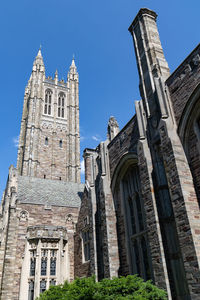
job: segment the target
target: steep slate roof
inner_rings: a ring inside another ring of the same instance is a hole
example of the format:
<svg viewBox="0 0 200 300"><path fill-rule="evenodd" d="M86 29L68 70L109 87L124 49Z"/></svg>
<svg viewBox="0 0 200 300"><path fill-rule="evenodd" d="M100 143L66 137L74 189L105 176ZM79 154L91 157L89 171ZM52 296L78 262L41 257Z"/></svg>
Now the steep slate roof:
<svg viewBox="0 0 200 300"><path fill-rule="evenodd" d="M81 203L81 199L83 192L84 188L84 184L82 184L71 182L67 182L56 180L43 179L31 177L23 176L18 176L18 199L19 203L41 204L51 206L51 205L58 206L79 207Z"/></svg>

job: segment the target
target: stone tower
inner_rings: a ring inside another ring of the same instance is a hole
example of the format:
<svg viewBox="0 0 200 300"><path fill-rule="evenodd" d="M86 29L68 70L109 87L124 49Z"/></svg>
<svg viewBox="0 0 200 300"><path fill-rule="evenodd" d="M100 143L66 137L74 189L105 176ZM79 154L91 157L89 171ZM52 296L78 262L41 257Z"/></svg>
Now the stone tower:
<svg viewBox="0 0 200 300"><path fill-rule="evenodd" d="M23 111L21 125L17 165L17 168L20 175L57 180L76 182L80 182L80 148L79 125L79 80L74 58L73 59L68 74L66 83L64 80L59 81L57 70L53 79L45 76L45 67L40 49L33 63L32 73L25 90Z"/></svg>
<svg viewBox="0 0 200 300"><path fill-rule="evenodd" d="M66 279L70 281L74 279L74 233L84 185L80 183L80 150L79 127L79 82L77 70L73 58L66 81L58 79L57 70L53 79L45 76L45 69L40 49L33 63L32 73L25 91L17 164L17 169L13 165L9 169L9 173L7 182L0 206L0 300L33 300L51 285L62 284Z"/></svg>

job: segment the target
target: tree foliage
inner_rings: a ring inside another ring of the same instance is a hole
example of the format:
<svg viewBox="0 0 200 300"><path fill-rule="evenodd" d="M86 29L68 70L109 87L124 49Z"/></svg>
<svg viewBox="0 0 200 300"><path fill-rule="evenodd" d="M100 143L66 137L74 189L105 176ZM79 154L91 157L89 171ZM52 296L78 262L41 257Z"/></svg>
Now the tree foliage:
<svg viewBox="0 0 200 300"><path fill-rule="evenodd" d="M129 276L110 279L103 279L102 281L98 282L95 281L95 277L83 278L77 278L71 283L66 282L62 285L54 286L50 286L49 290L45 291L37 300L122 300L120 299L129 300L133 299L138 300L167 300L166 292L158 288L149 281L145 282L142 279L135 275L129 275Z"/></svg>

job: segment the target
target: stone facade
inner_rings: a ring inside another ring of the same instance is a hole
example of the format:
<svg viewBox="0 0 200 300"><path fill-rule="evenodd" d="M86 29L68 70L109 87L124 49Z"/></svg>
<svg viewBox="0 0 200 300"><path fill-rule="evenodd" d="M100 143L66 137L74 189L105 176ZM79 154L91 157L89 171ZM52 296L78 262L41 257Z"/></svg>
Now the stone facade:
<svg viewBox="0 0 200 300"><path fill-rule="evenodd" d="M79 125L79 80L77 70L73 58L66 82L63 80L59 81L57 70L54 79L45 76L45 69L40 49L34 62L31 76L25 90L24 103L19 143L18 158L17 167L21 175L76 182L80 182L80 148Z"/></svg>
<svg viewBox="0 0 200 300"><path fill-rule="evenodd" d="M170 76L168 65L165 59L158 32L156 21L157 16L155 12L145 8L140 10L129 29L133 38L140 80L139 86L142 100L135 102L136 114L119 132L116 120L112 116L108 123L108 140L99 144L96 149L86 149L84 153L86 173L86 182L87 188L84 192L84 201L81 205L76 234L81 233L83 229L82 221L88 213L84 209L90 205L90 220L93 220L93 228L90 228L91 240L91 248L95 242L96 252L91 251L89 260L90 270L95 267L94 273L99 278L137 273L145 279L151 278L158 286L167 290L169 299L179 300L200 299L200 264L199 257L200 241L199 237L200 229L199 194L200 178L199 174L200 160L200 91L199 87L200 79L200 50L199 45ZM75 260L75 270L83 270L84 263L79 260Z"/></svg>
<svg viewBox="0 0 200 300"><path fill-rule="evenodd" d="M1 233L0 260L0 299L11 300L17 299L32 300L51 285L60 284L67 280L72 281L74 277L74 235L84 186L80 182L80 149L79 126L79 97L78 86L79 82L77 70L73 59L68 74L66 83L63 79L59 82L57 70L54 79L45 76L45 69L40 49L34 61L31 77L25 90L24 102L18 153L17 168L10 167L6 189L2 198L0 223Z"/></svg>
<svg viewBox="0 0 200 300"><path fill-rule="evenodd" d="M94 274L98 280L129 274L138 274L146 280L151 278L155 284L167 291L169 300L198 300L200 296L200 129L200 48L199 44L179 67L170 75L161 44L156 23L157 13L145 8L140 10L129 28L134 44L140 81L139 86L142 100L135 102L136 113L121 131L115 118L111 117L108 123L107 140L100 143L96 149L85 148L84 152L85 170L85 185L79 184L79 121L78 98L78 76L73 59L67 82L58 81L57 71L54 79L45 77L43 61L40 50L35 60L31 77L25 92L17 168L10 166L8 181L1 205L0 283L2 300L33 299L52 284L62 283L65 279L72 280L77 276L82 277Z"/></svg>

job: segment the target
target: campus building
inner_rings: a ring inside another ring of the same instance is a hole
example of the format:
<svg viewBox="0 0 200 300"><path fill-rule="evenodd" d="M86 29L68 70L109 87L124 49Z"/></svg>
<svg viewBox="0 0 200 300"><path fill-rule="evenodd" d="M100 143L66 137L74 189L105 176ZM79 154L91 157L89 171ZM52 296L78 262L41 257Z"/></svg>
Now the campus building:
<svg viewBox="0 0 200 300"><path fill-rule="evenodd" d="M67 81L59 81L57 71L54 79L45 76L45 69L40 49L34 62L31 76L25 91L18 155L17 167L10 166L7 184L1 203L1 216L0 279L2 300L32 300L51 285L62 283L66 279L70 281L77 276L81 277L95 274L99 281L103 278L131 274L138 274L146 280L151 279L158 286L167 290L169 299L178 300L197 300L200 296L200 104L200 44L196 47L176 70L171 75L163 52L156 23L157 13L145 8L140 10L129 28L134 45L139 75L139 85L141 100L135 102L136 113L120 131L116 118L112 117L108 121L107 140L100 143L97 149L84 149L85 171L85 185L80 183L79 95L78 89L79 79L74 60L70 66Z"/></svg>

